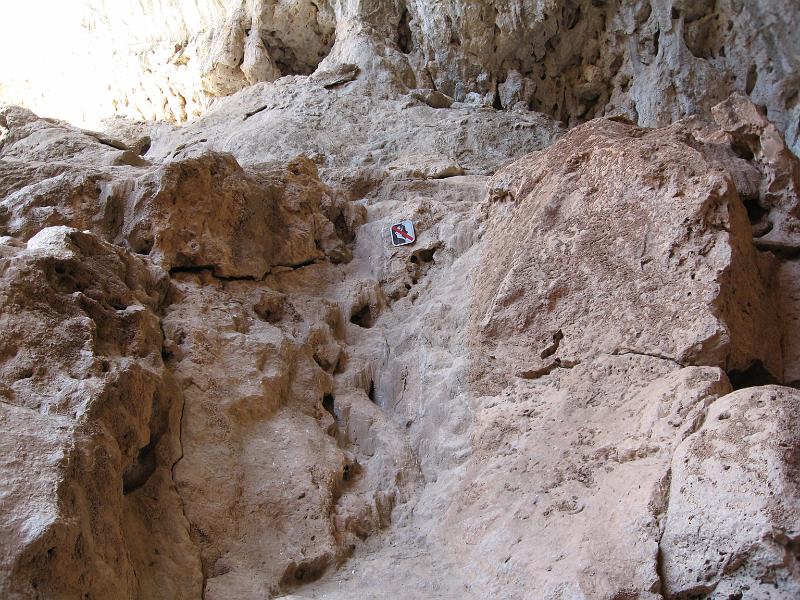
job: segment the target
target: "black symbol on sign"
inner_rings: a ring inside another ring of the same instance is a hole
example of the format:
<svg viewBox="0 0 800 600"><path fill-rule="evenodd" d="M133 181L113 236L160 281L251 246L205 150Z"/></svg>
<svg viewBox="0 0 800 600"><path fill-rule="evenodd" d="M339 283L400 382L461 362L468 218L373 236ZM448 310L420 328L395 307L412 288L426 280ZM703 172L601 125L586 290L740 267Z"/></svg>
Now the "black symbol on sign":
<svg viewBox="0 0 800 600"><path fill-rule="evenodd" d="M395 246L399 246L409 244L415 242L415 234L413 224L409 221L405 221L391 225L392 244Z"/></svg>

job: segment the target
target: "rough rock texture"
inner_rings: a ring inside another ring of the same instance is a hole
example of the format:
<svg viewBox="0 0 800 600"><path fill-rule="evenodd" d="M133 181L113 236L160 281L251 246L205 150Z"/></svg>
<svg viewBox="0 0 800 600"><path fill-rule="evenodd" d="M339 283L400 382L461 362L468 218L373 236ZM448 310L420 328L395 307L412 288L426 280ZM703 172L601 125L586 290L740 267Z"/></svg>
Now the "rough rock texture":
<svg viewBox="0 0 800 600"><path fill-rule="evenodd" d="M282 76L305 75L343 63L356 63L380 89L432 88L457 100L509 109L520 104L572 124L622 110L643 126L662 126L689 114L703 113L735 91L748 94L756 103L766 106L773 121L797 154L800 116L798 13L794 0L743 2L739 0L626 0L599 2L593 0L429 1L381 0L377 2L242 0L163 0L146 5L91 0L62 27L75 36L71 47L80 58L70 72L85 80L86 102L104 114L124 114L134 118L184 120L204 114L214 100L257 82L272 81ZM31 100L37 109L60 115L58 102L67 90L63 75L43 61L37 66L33 55L30 67L46 71L34 84L23 73L9 79L4 97L11 101ZM34 10L19 9L33 23L40 17ZM97 75L86 77L85 63L95 63Z"/></svg>
<svg viewBox="0 0 800 600"><path fill-rule="evenodd" d="M148 255L166 270L209 267L219 276L261 278L275 266L292 267L328 257L337 262L349 259L349 251L340 236L358 224L361 211L337 198L336 194L319 181L315 164L302 156L284 165L263 165L245 172L230 154L208 153L152 168L132 169L83 169L71 166L81 159L102 164L108 157L129 151L109 151L90 136L33 119L31 112L10 108L3 115L9 134L0 150L0 157L12 163L1 169L0 184L7 195L0 216L7 233L26 240L44 225L62 224L92 230L137 253ZM73 144L57 143L65 138ZM145 160L135 165L150 166Z"/></svg>
<svg viewBox="0 0 800 600"><path fill-rule="evenodd" d="M782 137L797 99L790 91L797 48L787 36L798 16L786 3L484 2L240 2L162 3L163 18L134 25L139 5L89 4L116 43L136 41L115 58L137 73L149 55L146 97L127 91L131 109L182 119L181 110L211 110L187 126L117 122L105 133L84 130L13 107L0 111L0 594L10 598L327 598L528 598L532 599L795 598L799 592L797 487L800 282L796 228L799 163ZM414 245L392 247L388 226L409 217L418 231ZM661 129L643 129L622 116L596 119L570 129L532 106L572 124L618 109ZM742 93L711 108L736 88L770 107L768 117ZM153 47L175 59L164 68Z"/></svg>
<svg viewBox="0 0 800 600"><path fill-rule="evenodd" d="M182 425L183 457L174 470L175 481L203 560L206 598L259 597L313 579L348 554L358 538L388 524L394 503L406 500L417 469L406 442L371 404L363 389L338 384L332 374L346 345L340 307L327 300L287 296L248 282L219 282L207 273L179 277L176 284L179 299L166 313L163 326L173 344L169 363L184 391L185 403ZM349 413L342 423L369 417L375 430L355 441L337 432L338 414L346 407ZM368 455L376 453L394 458L394 464L371 469Z"/></svg>
<svg viewBox="0 0 800 600"><path fill-rule="evenodd" d="M649 132L614 120L598 120L576 128L544 152L532 154L500 171L491 181L493 229L479 276L483 285L476 290L477 345L490 362L480 381L495 372L502 382L510 372L532 380L560 367L571 367L600 353L649 355L679 363L713 365L729 370L745 370L756 360L777 376L781 376L780 337L775 319L774 301L768 294L762 278L770 272L767 259L757 257L745 208L726 169L703 156L703 148L681 126Z"/></svg>
<svg viewBox="0 0 800 600"><path fill-rule="evenodd" d="M80 533L57 536L12 521L7 545L8 591L26 596L32 589L115 597L198 597L204 587L206 598L271 594L316 576L351 552L356 540L387 524L394 504L407 499L418 469L407 446L370 402L363 382L340 366L345 324L361 298L344 295L341 306L328 300L293 300L259 283L268 272L285 273L317 261L329 265L349 260L353 230L363 219L364 208L342 200L317 178L315 165L302 156L284 165L267 165L245 172L230 155L208 153L159 166L107 167L108 145L66 126L51 127L28 112L11 108L3 114L8 131L2 150L4 243L10 248L52 249L54 264L39 265L60 292L93 309L72 326L41 322L42 338L32 333L37 321L20 313L14 296L38 303L49 297L35 290L18 290L28 271L11 266L3 317L15 326L5 326L9 405L21 404L55 421L62 411L75 420L85 413L83 428L110 432L98 441L87 439L74 424L54 439L70 450L91 453L109 446L117 458L102 473L90 464L70 464L75 482L108 481L107 487L82 492L88 499L67 497L51 511L52 528L64 527L62 519L83 530L98 558L81 548ZM78 358L100 374L114 368L104 355L122 355L135 375L111 381L111 400L70 391L82 409L72 408L66 399L52 402L58 410L30 395L33 383L62 397L64 385L37 380L45 376L87 379L70 364L36 368L36 352ZM13 477L7 513L14 520L28 511L21 504L30 492L21 466L11 459L5 466ZM340 423L370 427L359 435L337 434L333 411L347 410ZM147 529L163 527L146 515L168 508L170 524L162 540ZM226 517L244 512L263 515L263 529L240 525ZM395 460L360 475L378 450ZM51 327L65 327L63 348L45 339ZM129 508L123 500L144 485L149 495ZM135 414L134 424L112 423L116 410ZM116 246L64 225L83 227L116 242ZM56 455L53 475L43 474L39 487L60 479ZM333 372L337 369L346 381L335 385L339 403L335 409ZM294 487L272 485L277 476L295 479ZM83 169L74 168L76 146L85 154ZM276 523L290 523L289 537L279 535ZM57 314L65 309L59 296L49 300ZM114 255L93 268L94 253ZM39 581L41 568L53 572L54 581ZM150 589L161 578L170 578L174 585ZM13 456L23 438L9 436ZM58 569L75 571L58 585ZM81 502L102 507L108 514L82 508ZM125 284L141 297L137 309ZM171 443L157 455L161 438ZM302 518L317 526L298 527ZM42 431L42 444L53 441Z"/></svg>
<svg viewBox="0 0 800 600"><path fill-rule="evenodd" d="M425 175L432 164L451 169L438 176L454 175L461 169L470 174L488 174L528 151L548 145L564 130L551 119L534 112L503 113L484 107L460 105L449 110L437 109L409 94L388 98L373 95L354 83L344 87L329 89L315 81L296 78L279 81L273 84L258 84L220 102L214 112L180 129L163 126L152 130L152 145L147 155L154 160L185 157L208 149L233 154L242 165L250 165L291 158L300 153L312 158L319 166L322 178L347 189L352 199L361 199L386 177L388 170L396 171L393 177L406 179Z"/></svg>
<svg viewBox="0 0 800 600"><path fill-rule="evenodd" d="M198 552L191 540L170 469L180 457L179 427L182 402L179 389L160 357L164 340L156 313L164 303L170 282L164 273L145 261L88 233L64 227L47 227L25 243L1 237L0 338L0 387L3 430L2 442L2 577L0 593L7 598L60 597L169 597L200 594L202 582Z"/></svg>
<svg viewBox="0 0 800 600"><path fill-rule="evenodd" d="M798 528L798 433L796 425L800 412L800 392L775 385L745 389L727 395L711 407L704 425L695 435L684 441L673 456L669 512L662 541L664 587L668 595L681 597L713 594L718 597L796 597L800 594L799 533Z"/></svg>
<svg viewBox="0 0 800 600"><path fill-rule="evenodd" d="M652 132L613 120L598 120L576 128L548 148L503 168L489 183L489 230L473 303L473 372L470 375L479 393L486 394L476 409L475 451L443 529L459 541L453 544L475 566L474 584L491 596L521 585L532 598L688 597L687 594L745 590L751 573L759 586L777 582L778 597L792 597L797 575L792 556L783 571L783 554L759 550L759 532L741 540L733 567L742 569L722 585L720 577L703 579L704 588L691 588L707 556L740 541L735 532L717 529L720 518L759 527L730 505L708 517L688 506L673 513L674 502L687 502L685 484L679 484L675 463L685 449L701 443L709 407L736 402L724 368L738 386L747 378L783 376L772 262L757 253L747 215L729 171L740 162L729 145L727 151L691 135L709 131L694 120ZM775 487L792 486L793 449L775 459ZM705 527L719 535L715 546L702 539L675 540ZM776 503L782 523L798 518L794 501ZM794 417L771 413L765 429ZM711 474L697 477L715 490L719 484ZM741 507L755 490L741 490ZM775 387L776 393L796 397L791 389ZM755 440L741 443L756 456ZM719 506L707 496L697 504Z"/></svg>
<svg viewBox="0 0 800 600"><path fill-rule="evenodd" d="M800 209L800 164L790 152L776 127L751 103L739 95L735 95L713 109L714 118L720 128L730 136L732 149L741 157L754 161L760 175L760 185L757 193L750 198L751 203L748 209L752 217L756 242L759 247L780 251L790 251L798 246L800 227L797 216Z"/></svg>

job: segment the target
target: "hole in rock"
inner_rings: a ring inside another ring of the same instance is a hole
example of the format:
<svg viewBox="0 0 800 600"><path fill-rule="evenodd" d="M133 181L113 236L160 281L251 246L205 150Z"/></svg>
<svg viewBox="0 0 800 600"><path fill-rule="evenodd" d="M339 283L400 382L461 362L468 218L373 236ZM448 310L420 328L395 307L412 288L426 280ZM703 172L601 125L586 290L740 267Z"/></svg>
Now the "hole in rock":
<svg viewBox="0 0 800 600"><path fill-rule="evenodd" d="M368 393L368 397L371 402L376 404L375 391L374 380L370 381L370 385Z"/></svg>
<svg viewBox="0 0 800 600"><path fill-rule="evenodd" d="M54 285L59 292L70 294L76 292L81 292L87 289L91 280L91 276L82 271L80 266L73 268L72 264L56 263L52 268L53 272L48 271L49 279Z"/></svg>
<svg viewBox="0 0 800 600"><path fill-rule="evenodd" d="M757 68L755 64L751 64L749 68L747 73L745 90L747 95L750 95L753 91L757 82L758 76Z"/></svg>
<svg viewBox="0 0 800 600"><path fill-rule="evenodd" d="M288 566L282 578L281 584L285 587L293 587L300 583L306 583L318 579L324 572L328 564L328 560L324 557L318 557L318 558L301 562L298 566L292 563Z"/></svg>
<svg viewBox="0 0 800 600"><path fill-rule="evenodd" d="M743 142L739 140L732 140L730 145L732 150L738 157L748 161L754 159L754 152L748 145Z"/></svg>
<svg viewBox="0 0 800 600"><path fill-rule="evenodd" d="M324 409L336 420L335 409L335 402L334 398L332 394L325 394L322 401L322 405Z"/></svg>
<svg viewBox="0 0 800 600"><path fill-rule="evenodd" d="M154 239L147 238L135 240L131 242L131 249L134 253L142 255L149 255L153 249L154 243Z"/></svg>
<svg viewBox="0 0 800 600"><path fill-rule="evenodd" d="M397 29L397 44L399 48L403 53L408 54L413 50L413 39L411 29L410 27L411 17L407 9L404 7Z"/></svg>
<svg viewBox="0 0 800 600"><path fill-rule="evenodd" d="M435 262L434 259L435 253L439 246L431 248L416 251L412 257L412 262L416 262L419 261L423 263L428 263Z"/></svg>
<svg viewBox="0 0 800 600"><path fill-rule="evenodd" d="M417 284L420 279L426 275L431 265L435 263L435 254L441 245L436 246L415 251L408 259L409 263L407 269L411 276L412 284Z"/></svg>
<svg viewBox="0 0 800 600"><path fill-rule="evenodd" d="M559 347L560 343L564 336L562 330L559 330L552 335L552 343L546 348L541 352L540 357L544 359L549 357L556 353Z"/></svg>
<svg viewBox="0 0 800 600"><path fill-rule="evenodd" d="M495 92L493 100L493 108L497 110L502 110L503 108L499 93Z"/></svg>
<svg viewBox="0 0 800 600"><path fill-rule="evenodd" d="M109 300L109 304L113 309L121 311L127 309L127 304L124 302L117 298L113 298Z"/></svg>
<svg viewBox="0 0 800 600"><path fill-rule="evenodd" d="M450 45L456 47L460 47L462 42L458 33L452 25L449 17L447 17L448 27L450 30L450 36L449 41Z"/></svg>
<svg viewBox="0 0 800 600"><path fill-rule="evenodd" d="M29 379L33 377L34 373L34 372L33 368L24 368L18 375L16 379L19 381L20 380Z"/></svg>
<svg viewBox="0 0 800 600"><path fill-rule="evenodd" d="M137 459L134 463L123 475L123 494L128 494L143 486L156 469L155 439L150 444L140 449Z"/></svg>
<svg viewBox="0 0 800 600"><path fill-rule="evenodd" d="M352 314L350 322L362 328L371 328L373 325L375 320L375 316L369 304L366 304Z"/></svg>
<svg viewBox="0 0 800 600"><path fill-rule="evenodd" d="M750 366L744 370L734 370L728 373L729 379L734 390L750 387L774 384L778 383L777 379L766 369L760 360L756 360L751 362Z"/></svg>
<svg viewBox="0 0 800 600"><path fill-rule="evenodd" d="M309 75L313 73L325 57L329 54L335 39L335 28L316 19L308 21L298 20L290 25L259 29L259 35L263 44L282 76L291 75Z"/></svg>
<svg viewBox="0 0 800 600"><path fill-rule="evenodd" d="M284 295L273 293L263 293L256 304L253 305L253 309L260 319L272 324L280 322L284 315L285 299Z"/></svg>
<svg viewBox="0 0 800 600"><path fill-rule="evenodd" d="M568 30L573 30L580 20L582 16L582 12L580 6L572 5L572 3L568 3L563 7L564 15L564 27Z"/></svg>
<svg viewBox="0 0 800 600"><path fill-rule="evenodd" d="M768 210L761 206L758 198L752 198L743 202L747 212L749 220L753 224L760 222L764 216L768 213Z"/></svg>

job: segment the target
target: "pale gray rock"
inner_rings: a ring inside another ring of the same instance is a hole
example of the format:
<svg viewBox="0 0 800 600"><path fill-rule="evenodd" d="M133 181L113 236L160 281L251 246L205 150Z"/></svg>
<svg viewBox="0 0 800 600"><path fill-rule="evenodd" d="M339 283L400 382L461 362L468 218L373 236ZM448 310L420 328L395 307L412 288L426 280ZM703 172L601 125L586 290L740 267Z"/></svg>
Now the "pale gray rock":
<svg viewBox="0 0 800 600"><path fill-rule="evenodd" d="M482 107L461 105L447 109L436 109L408 98L385 98L373 88L374 82L358 79L351 83L327 89L310 79L281 80L272 84L258 84L219 102L214 112L180 129L165 128L152 130L152 147L145 157L154 161L163 161L195 154L207 150L231 153L244 168L272 161L286 161L302 153L318 165L322 180L333 183L344 173L358 181L357 172L368 173L373 186L386 177L387 167L396 160L416 156L438 155L455 161L468 174L490 174L511 160L548 145L563 132L563 128L549 117L533 112L504 112Z"/></svg>
<svg viewBox="0 0 800 600"><path fill-rule="evenodd" d="M798 458L800 446L796 424L800 418L800 393L790 387L768 386L743 389L723 397L712 405L702 427L680 445L672 460L669 506L661 548L665 596L672 598L696 597L719 598L741 597L787 599L800 596L800 564L796 553L800 536L800 500L798 494Z"/></svg>
<svg viewBox="0 0 800 600"><path fill-rule="evenodd" d="M611 598L631 594L639 598L660 599L661 584L657 557L669 486L670 461L675 447L702 422L708 406L731 389L726 377L719 369L707 367L676 368L673 363L651 357L602 355L569 369L559 369L543 379L510 381L500 394L477 399L473 455L438 533L455 559L471 565L465 574L477 593L525 598L586 599Z"/></svg>

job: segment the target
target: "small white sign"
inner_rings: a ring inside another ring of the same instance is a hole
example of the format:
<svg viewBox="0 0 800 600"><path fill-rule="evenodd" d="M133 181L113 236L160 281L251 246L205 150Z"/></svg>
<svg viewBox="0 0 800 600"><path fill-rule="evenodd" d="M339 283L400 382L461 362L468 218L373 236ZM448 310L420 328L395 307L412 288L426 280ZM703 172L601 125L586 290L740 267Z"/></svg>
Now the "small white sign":
<svg viewBox="0 0 800 600"><path fill-rule="evenodd" d="M416 240L415 232L413 224L411 220L405 220L391 225L390 232L393 246L401 246L411 244Z"/></svg>

